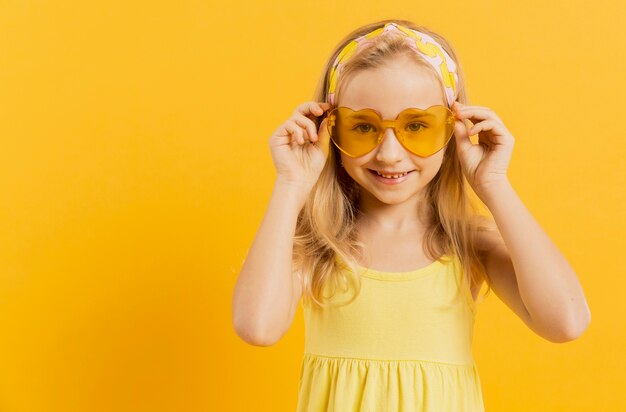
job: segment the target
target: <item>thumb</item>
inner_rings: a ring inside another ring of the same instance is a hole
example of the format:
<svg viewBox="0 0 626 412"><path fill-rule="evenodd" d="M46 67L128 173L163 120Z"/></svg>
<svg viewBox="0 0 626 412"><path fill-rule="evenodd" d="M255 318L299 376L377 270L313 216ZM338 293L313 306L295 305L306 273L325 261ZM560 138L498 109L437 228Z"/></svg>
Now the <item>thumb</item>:
<svg viewBox="0 0 626 412"><path fill-rule="evenodd" d="M327 158L329 152L330 136L328 132L327 121L328 123L328 118L324 118L320 125L318 132L318 140L316 144L322 151Z"/></svg>
<svg viewBox="0 0 626 412"><path fill-rule="evenodd" d="M457 147L461 152L466 151L468 147L473 145L469 137L468 130L467 126L463 119L456 119L454 127L454 134L456 138Z"/></svg>

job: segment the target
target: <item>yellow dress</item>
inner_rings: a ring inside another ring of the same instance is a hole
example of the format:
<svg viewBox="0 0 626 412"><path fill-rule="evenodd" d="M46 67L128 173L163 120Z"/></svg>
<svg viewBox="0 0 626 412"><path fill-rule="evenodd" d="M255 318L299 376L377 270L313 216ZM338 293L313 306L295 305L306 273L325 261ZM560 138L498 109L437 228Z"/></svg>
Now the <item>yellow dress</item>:
<svg viewBox="0 0 626 412"><path fill-rule="evenodd" d="M374 412L388 411L409 412L483 412L484 408L479 374L471 352L476 305L469 290L461 294L458 258L446 255L422 268L407 272L386 272L370 269L361 274L362 287L359 296L350 304L337 308L316 309L311 303L303 304L305 323L305 347L302 361L298 391L297 412L349 412L353 411ZM347 300L339 289L334 299Z"/></svg>

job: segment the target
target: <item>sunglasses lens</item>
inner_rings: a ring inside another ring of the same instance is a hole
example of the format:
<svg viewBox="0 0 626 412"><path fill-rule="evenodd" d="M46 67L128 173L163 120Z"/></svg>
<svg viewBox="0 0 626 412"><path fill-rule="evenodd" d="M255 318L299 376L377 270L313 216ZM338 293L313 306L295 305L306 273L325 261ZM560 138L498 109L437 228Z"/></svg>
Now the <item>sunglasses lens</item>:
<svg viewBox="0 0 626 412"><path fill-rule="evenodd" d="M329 120L328 125L330 138L340 150L352 157L357 157L365 155L377 146L380 133L380 119L375 111L368 109L354 111L346 107L336 107L329 115Z"/></svg>
<svg viewBox="0 0 626 412"><path fill-rule="evenodd" d="M447 144L451 137L454 125L454 116L445 106L432 106L426 110L412 109L404 110L398 120L401 126L397 128L398 133L401 141L406 148L413 153L423 157L427 157L432 155L440 150Z"/></svg>
<svg viewBox="0 0 626 412"><path fill-rule="evenodd" d="M446 145L452 134L454 123L454 118L452 112L444 106L433 106L425 110L411 108L403 111L398 118L396 124L396 134L406 149L419 156L427 157L437 152ZM329 112L328 130L332 141L340 150L352 157L361 157L377 147L383 131L382 121L377 112L371 109L366 109L354 111L346 107L338 107Z"/></svg>

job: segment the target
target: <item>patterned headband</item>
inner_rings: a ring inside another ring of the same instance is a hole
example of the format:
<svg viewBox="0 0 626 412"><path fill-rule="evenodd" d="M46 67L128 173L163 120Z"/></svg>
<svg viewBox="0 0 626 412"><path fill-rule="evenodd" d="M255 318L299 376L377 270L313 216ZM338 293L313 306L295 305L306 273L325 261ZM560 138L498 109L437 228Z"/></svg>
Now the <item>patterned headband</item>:
<svg viewBox="0 0 626 412"><path fill-rule="evenodd" d="M337 84L337 80L346 62L358 51L373 42L369 39L388 32L393 31L406 36L407 43L412 49L420 54L436 70L443 82L446 98L450 108L457 97L457 92L458 76L456 72L456 65L452 59L448 54L431 36L395 23L391 22L379 28L372 31L353 40L344 47L338 55L334 62L330 72L330 81L328 93L328 103L335 106L335 92Z"/></svg>

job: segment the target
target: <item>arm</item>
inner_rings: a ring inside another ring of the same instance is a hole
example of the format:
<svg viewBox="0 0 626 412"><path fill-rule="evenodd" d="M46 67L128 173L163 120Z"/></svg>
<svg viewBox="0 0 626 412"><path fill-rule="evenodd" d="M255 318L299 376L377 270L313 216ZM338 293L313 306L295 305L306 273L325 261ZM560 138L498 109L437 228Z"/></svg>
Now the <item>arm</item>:
<svg viewBox="0 0 626 412"><path fill-rule="evenodd" d="M582 288L572 267L526 208L506 178L484 192L485 203L493 215L500 233L489 237L485 260L487 273L493 284L493 289L504 302L511 308L539 335L555 343L570 341L581 335L590 323L591 315Z"/></svg>
<svg viewBox="0 0 626 412"><path fill-rule="evenodd" d="M292 271L293 240L298 214L304 204L305 196L300 188L276 180L267 210L258 232L249 251L234 288L232 300L232 320L236 333L247 343L260 346L268 346L278 341L288 328L292 321L294 312L294 300L299 298L300 285Z"/></svg>

